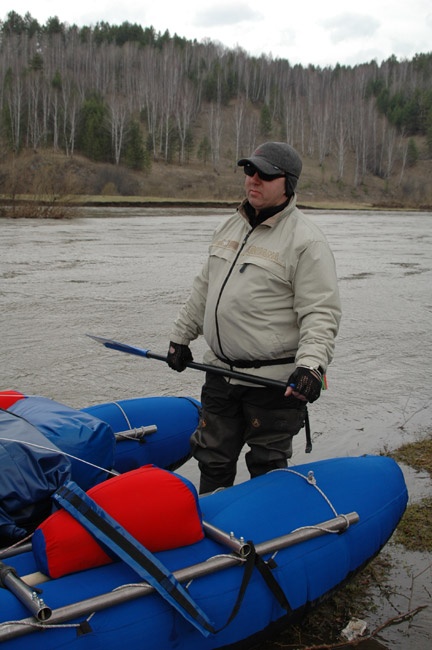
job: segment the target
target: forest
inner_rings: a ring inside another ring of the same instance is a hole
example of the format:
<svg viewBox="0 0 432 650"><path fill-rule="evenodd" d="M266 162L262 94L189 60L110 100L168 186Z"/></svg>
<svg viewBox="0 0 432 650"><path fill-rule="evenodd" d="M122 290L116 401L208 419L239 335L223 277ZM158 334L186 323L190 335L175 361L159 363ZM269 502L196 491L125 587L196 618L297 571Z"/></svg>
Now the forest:
<svg viewBox="0 0 432 650"><path fill-rule="evenodd" d="M420 160L432 160L432 53L419 53L410 60L398 60L394 56L380 63L374 60L360 65L326 67L290 65L289 61L266 56L252 57L240 48L230 49L211 41L198 42L127 22L117 26L102 22L82 27L64 24L55 16L42 25L28 13L24 17L11 10L0 24L0 141L3 154L45 150L60 152L69 157L79 153L93 161L148 171L155 161L186 166L198 161L210 164L217 170L222 157L234 161L251 151L261 140L274 139L288 141L304 155L314 159L322 166L330 156L334 163L337 181L347 181L346 162L351 161L349 182L355 187L361 185L368 174L387 179L397 166L399 178Z"/></svg>

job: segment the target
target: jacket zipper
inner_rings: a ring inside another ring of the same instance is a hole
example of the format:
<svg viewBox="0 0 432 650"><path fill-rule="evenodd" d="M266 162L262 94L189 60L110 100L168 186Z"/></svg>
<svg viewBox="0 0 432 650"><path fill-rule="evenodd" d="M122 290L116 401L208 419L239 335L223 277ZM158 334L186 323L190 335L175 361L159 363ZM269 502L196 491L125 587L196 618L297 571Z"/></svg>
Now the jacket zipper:
<svg viewBox="0 0 432 650"><path fill-rule="evenodd" d="M226 357L223 351L223 347L222 347L217 313L220 301L224 290L229 279L231 275L235 265L240 255L246 244L249 237L253 231L252 228L245 236L237 253L230 267L223 283L221 287L219 295L216 303L215 310L215 321L218 344L221 352L221 356ZM240 272L244 272L245 265L243 265L240 270Z"/></svg>

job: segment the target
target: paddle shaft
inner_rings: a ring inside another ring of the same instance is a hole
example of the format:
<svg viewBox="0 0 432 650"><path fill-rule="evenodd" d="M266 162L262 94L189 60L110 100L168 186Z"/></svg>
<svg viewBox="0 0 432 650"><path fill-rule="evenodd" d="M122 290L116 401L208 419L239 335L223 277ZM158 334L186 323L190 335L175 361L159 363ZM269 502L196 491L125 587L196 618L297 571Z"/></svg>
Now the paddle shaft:
<svg viewBox="0 0 432 650"><path fill-rule="evenodd" d="M240 380L257 385L280 388L286 390L286 383L259 376L250 375L246 373L231 370L212 365L194 362L192 361L185 365L189 368ZM154 353L149 350L144 349L94 335L86 334L91 338L101 343L107 348L143 357L163 361L168 364L166 356Z"/></svg>
<svg viewBox="0 0 432 650"><path fill-rule="evenodd" d="M259 376L255 376L244 373L206 364L194 362L192 361L186 365L189 368L236 379L242 380L259 385L264 386L281 388L285 390L286 386L283 382ZM148 358L158 359L167 362L167 357L153 353L148 350Z"/></svg>

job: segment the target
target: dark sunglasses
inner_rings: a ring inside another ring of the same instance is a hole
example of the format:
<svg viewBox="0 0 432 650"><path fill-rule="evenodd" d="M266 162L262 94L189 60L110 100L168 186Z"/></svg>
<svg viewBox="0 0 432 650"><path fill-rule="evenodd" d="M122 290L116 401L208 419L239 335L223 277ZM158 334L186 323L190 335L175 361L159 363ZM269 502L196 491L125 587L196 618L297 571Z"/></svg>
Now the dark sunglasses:
<svg viewBox="0 0 432 650"><path fill-rule="evenodd" d="M260 179L266 181L272 181L277 178L281 178L285 176L285 173L281 172L280 174L266 174L250 163L247 163L243 166L244 172L247 176L253 177L257 173Z"/></svg>

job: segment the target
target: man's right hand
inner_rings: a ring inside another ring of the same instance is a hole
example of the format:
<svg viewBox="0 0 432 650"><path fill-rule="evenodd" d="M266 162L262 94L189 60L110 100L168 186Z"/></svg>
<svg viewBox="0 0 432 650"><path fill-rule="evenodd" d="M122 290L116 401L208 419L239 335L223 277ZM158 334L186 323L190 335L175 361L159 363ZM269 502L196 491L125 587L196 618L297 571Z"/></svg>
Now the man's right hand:
<svg viewBox="0 0 432 650"><path fill-rule="evenodd" d="M167 362L170 368L177 371L177 372L181 372L185 370L187 366L187 364L193 361L193 357L190 348L186 345L178 344L170 341L169 348L167 356Z"/></svg>

